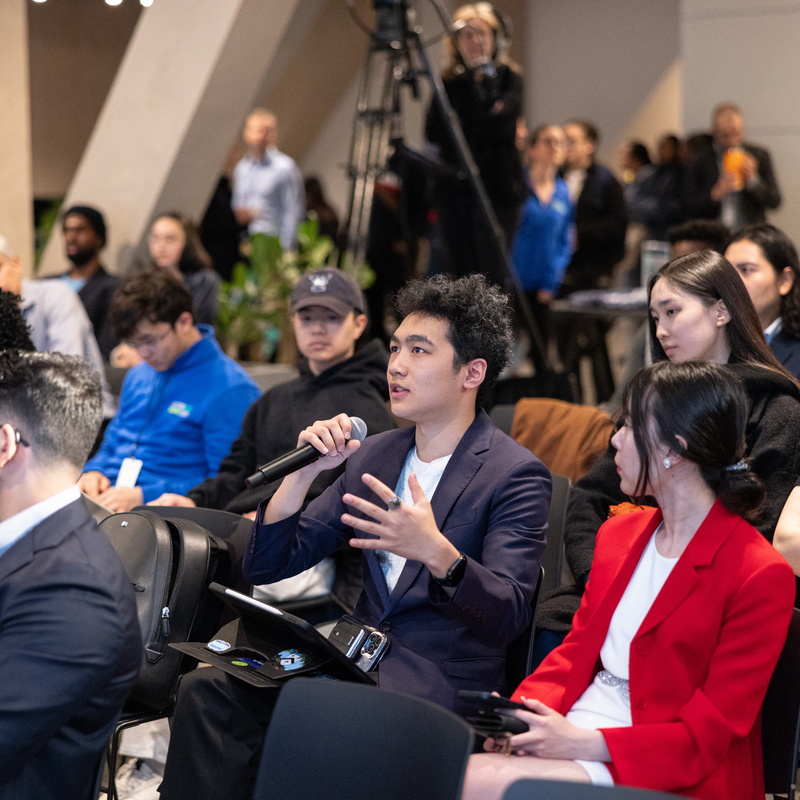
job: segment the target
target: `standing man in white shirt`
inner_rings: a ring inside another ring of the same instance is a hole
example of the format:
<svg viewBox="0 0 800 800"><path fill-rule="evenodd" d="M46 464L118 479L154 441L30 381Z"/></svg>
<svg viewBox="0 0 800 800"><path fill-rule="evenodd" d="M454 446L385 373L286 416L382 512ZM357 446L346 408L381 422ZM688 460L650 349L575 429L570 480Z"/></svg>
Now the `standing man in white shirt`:
<svg viewBox="0 0 800 800"><path fill-rule="evenodd" d="M247 147L247 152L234 168L232 208L238 223L247 227L249 234L262 233L279 238L284 251L295 249L297 224L305 217L305 197L301 174L294 160L277 149L277 120L273 113L263 108L256 108L249 114L245 123L243 139Z"/></svg>

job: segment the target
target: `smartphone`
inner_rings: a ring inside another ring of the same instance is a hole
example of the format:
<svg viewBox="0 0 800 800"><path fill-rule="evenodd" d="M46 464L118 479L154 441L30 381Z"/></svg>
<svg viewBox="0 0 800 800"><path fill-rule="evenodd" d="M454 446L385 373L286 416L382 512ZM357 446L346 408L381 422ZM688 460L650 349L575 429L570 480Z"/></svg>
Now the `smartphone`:
<svg viewBox="0 0 800 800"><path fill-rule="evenodd" d="M334 645L358 665L365 672L372 671L381 659L389 646L389 639L385 634L370 626L361 623L349 615L345 615L335 625L328 638Z"/></svg>
<svg viewBox="0 0 800 800"><path fill-rule="evenodd" d="M501 709L517 709L530 710L525 704L508 699L510 698L499 697L487 691L482 691L460 690L457 695L466 703L479 709L495 711Z"/></svg>

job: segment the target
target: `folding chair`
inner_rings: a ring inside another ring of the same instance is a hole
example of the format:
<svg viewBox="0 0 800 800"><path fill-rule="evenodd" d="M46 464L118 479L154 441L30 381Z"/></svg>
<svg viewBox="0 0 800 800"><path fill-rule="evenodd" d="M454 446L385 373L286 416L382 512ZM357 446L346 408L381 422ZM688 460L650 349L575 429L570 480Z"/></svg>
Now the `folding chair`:
<svg viewBox="0 0 800 800"><path fill-rule="evenodd" d="M532 660L534 636L539 598L546 574L544 567L540 566L537 584L531 603L532 610L530 623L519 637L511 643L507 649L506 658L506 678L509 695L532 671Z"/></svg>

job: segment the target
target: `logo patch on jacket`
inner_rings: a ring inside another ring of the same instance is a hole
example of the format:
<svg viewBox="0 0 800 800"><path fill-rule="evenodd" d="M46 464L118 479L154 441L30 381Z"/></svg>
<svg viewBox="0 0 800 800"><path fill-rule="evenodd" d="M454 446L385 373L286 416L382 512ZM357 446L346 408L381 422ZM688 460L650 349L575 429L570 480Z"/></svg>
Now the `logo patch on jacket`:
<svg viewBox="0 0 800 800"><path fill-rule="evenodd" d="M167 409L167 413L175 415L185 419L185 418L189 417L192 411L192 406L182 401L173 401Z"/></svg>

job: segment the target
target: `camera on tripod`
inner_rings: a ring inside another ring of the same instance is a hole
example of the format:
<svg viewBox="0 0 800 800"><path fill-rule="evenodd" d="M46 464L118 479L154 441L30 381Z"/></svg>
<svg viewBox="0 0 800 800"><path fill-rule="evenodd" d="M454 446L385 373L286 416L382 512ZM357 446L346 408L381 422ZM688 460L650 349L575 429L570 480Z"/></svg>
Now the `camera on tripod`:
<svg viewBox="0 0 800 800"><path fill-rule="evenodd" d="M408 8L407 0L373 0L373 7L377 14L377 27L373 34L373 43L386 46L404 40L406 28L406 19Z"/></svg>

